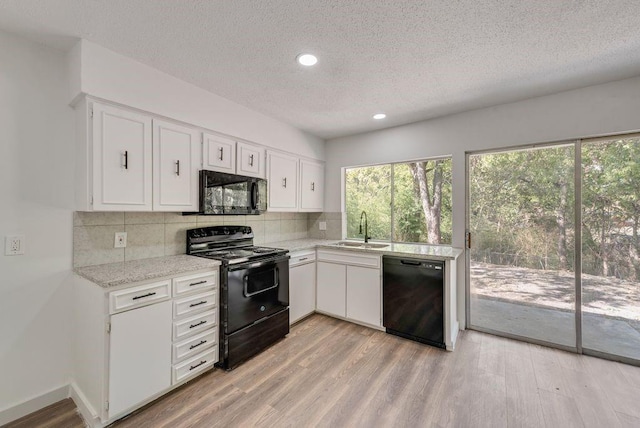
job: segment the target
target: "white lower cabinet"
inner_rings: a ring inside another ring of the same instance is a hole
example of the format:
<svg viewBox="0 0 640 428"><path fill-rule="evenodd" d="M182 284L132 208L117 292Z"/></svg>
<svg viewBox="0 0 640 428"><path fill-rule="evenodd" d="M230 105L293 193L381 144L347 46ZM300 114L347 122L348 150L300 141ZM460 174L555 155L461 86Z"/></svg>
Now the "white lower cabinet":
<svg viewBox="0 0 640 428"><path fill-rule="evenodd" d="M374 325L381 325L381 299L380 276L380 270L373 268L354 266L347 266L347 272L346 317L361 322Z"/></svg>
<svg viewBox="0 0 640 428"><path fill-rule="evenodd" d="M382 327L381 298L381 283L380 256L374 256L364 253L317 250L317 311L365 324L378 327Z"/></svg>
<svg viewBox="0 0 640 428"><path fill-rule="evenodd" d="M294 323L315 311L316 307L316 273L315 250L303 251L291 253L289 276L289 298L290 324Z"/></svg>
<svg viewBox="0 0 640 428"><path fill-rule="evenodd" d="M217 268L172 277L121 286L114 290L102 288L80 277L74 277L75 341L72 395L89 427L103 427L133 411L195 376L211 368L218 360L219 289Z"/></svg>
<svg viewBox="0 0 640 428"><path fill-rule="evenodd" d="M189 378L193 377L211 367L218 361L218 339L219 301L217 276L213 277L207 274L199 276L188 276L173 279L174 290L178 293L174 298L173 315L173 348L172 385L177 385ZM205 287L192 289L183 287L188 283L191 287Z"/></svg>
<svg viewBox="0 0 640 428"><path fill-rule="evenodd" d="M116 314L111 317L111 327L109 357L109 413L118 414L128 409L149 397L159 393L171 386L171 375L167 369L171 364L171 334L172 310L170 300L121 313Z"/></svg>
<svg viewBox="0 0 640 428"><path fill-rule="evenodd" d="M173 367L172 374L173 372L172 381L173 384L177 384L204 371L212 366L219 359L217 358L218 352L214 348L209 350Z"/></svg>
<svg viewBox="0 0 640 428"><path fill-rule="evenodd" d="M347 266L344 265L319 261L317 264L317 309L328 314L336 315L342 317L346 317L346 272Z"/></svg>

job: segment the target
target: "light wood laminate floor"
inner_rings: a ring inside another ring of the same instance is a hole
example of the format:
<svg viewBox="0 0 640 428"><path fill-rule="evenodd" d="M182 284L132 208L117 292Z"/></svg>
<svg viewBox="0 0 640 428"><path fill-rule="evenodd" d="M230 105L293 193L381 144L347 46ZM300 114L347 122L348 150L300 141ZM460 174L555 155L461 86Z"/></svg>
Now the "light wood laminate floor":
<svg viewBox="0 0 640 428"><path fill-rule="evenodd" d="M215 369L113 425L119 428L172 427L233 427L237 426L292 427L322 426L331 427L576 427L640 427L640 368L552 349L472 331L461 332L456 350L451 353L321 315L314 315L293 327L288 337L230 373ZM45 424L41 426L76 426L66 420L58 424ZM17 422L14 426L39 426Z"/></svg>

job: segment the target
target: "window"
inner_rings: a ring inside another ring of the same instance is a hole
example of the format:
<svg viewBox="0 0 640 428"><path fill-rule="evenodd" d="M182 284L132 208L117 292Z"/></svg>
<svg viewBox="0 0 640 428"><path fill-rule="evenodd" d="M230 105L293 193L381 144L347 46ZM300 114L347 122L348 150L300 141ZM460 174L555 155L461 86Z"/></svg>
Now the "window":
<svg viewBox="0 0 640 428"><path fill-rule="evenodd" d="M346 238L360 239L364 238L364 230L360 230L361 212L366 211L369 235L372 239L397 242L415 242L435 244L450 244L452 239L451 198L451 158L440 158L420 161L351 168L345 170L345 208L347 220Z"/></svg>

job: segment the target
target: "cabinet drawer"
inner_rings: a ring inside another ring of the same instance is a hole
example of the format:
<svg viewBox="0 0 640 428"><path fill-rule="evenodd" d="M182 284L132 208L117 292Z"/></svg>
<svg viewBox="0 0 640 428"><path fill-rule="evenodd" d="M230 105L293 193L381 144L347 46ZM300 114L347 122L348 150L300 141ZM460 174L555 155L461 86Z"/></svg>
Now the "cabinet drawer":
<svg viewBox="0 0 640 428"><path fill-rule="evenodd" d="M343 264L359 266L375 268L379 268L381 257L376 255L370 255L363 253L354 252L349 250L345 251L318 250L317 259L320 261L327 261L327 262Z"/></svg>
<svg viewBox="0 0 640 428"><path fill-rule="evenodd" d="M173 345L172 359L174 364L178 362L210 348L213 346L218 344L217 337L217 328L210 328L209 330L180 342Z"/></svg>
<svg viewBox="0 0 640 428"><path fill-rule="evenodd" d="M174 296L177 296L191 292L202 291L216 286L218 281L218 272L210 272L208 273L204 273L180 277L173 279L173 286Z"/></svg>
<svg viewBox="0 0 640 428"><path fill-rule="evenodd" d="M218 311L214 309L186 319L178 321L174 321L173 334L173 340L180 340L208 329L218 324Z"/></svg>
<svg viewBox="0 0 640 428"><path fill-rule="evenodd" d="M299 265L315 262L316 258L316 250L304 250L302 251L298 251L290 254L290 259L289 263L290 267L293 267Z"/></svg>
<svg viewBox="0 0 640 428"><path fill-rule="evenodd" d="M111 314L118 312L143 306L170 298L170 280L166 280L158 282L121 290L109 293L109 308Z"/></svg>
<svg viewBox="0 0 640 428"><path fill-rule="evenodd" d="M174 300L173 309L173 316L176 318L186 315L212 309L218 306L218 298L216 290L213 290L208 292L182 298Z"/></svg>
<svg viewBox="0 0 640 428"><path fill-rule="evenodd" d="M196 356L182 363L173 366L172 375L172 384L178 383L189 377L194 376L212 367L214 363L218 361L218 355L217 348L213 348Z"/></svg>

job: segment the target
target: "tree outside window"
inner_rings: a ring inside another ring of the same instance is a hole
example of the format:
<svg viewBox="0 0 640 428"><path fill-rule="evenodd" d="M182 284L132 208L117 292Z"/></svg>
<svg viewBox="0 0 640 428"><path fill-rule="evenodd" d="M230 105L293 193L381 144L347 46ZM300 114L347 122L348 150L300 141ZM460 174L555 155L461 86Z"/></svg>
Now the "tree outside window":
<svg viewBox="0 0 640 428"><path fill-rule="evenodd" d="M362 239L364 234L359 233L361 212L366 210L368 221L369 235L375 240L437 244L450 244L452 236L451 201L451 158L445 158L363 167L347 168L345 176L345 209L347 216L347 238Z"/></svg>

